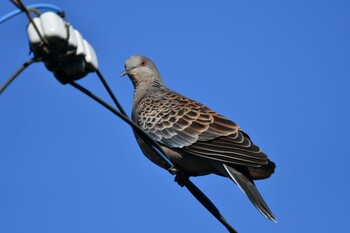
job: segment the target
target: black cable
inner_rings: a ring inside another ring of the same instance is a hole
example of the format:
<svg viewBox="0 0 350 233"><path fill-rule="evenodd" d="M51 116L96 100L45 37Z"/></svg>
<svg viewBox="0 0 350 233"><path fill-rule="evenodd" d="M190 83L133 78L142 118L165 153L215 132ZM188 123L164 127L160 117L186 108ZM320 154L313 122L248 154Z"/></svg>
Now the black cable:
<svg viewBox="0 0 350 233"><path fill-rule="evenodd" d="M114 94L111 90L108 84L105 80L100 71L98 70L96 70L96 73L100 79L100 80L103 84L105 88L116 105L119 110L123 115L127 116L127 115L123 108L117 99Z"/></svg>
<svg viewBox="0 0 350 233"><path fill-rule="evenodd" d="M219 221L223 224L230 233L237 233L237 232L226 220L221 214L219 210L216 207L204 193L190 181L185 183L185 186L192 194L208 211Z"/></svg>
<svg viewBox="0 0 350 233"><path fill-rule="evenodd" d="M34 63L35 62L41 60L38 58L31 58L20 66L10 77L1 87L0 90L0 94L2 94L2 93L11 83L22 71L30 65Z"/></svg>
<svg viewBox="0 0 350 233"><path fill-rule="evenodd" d="M36 8L28 8L28 12L32 12L35 13L39 18L41 14Z"/></svg>
<svg viewBox="0 0 350 233"><path fill-rule="evenodd" d="M127 117L129 116L123 114L116 110L97 96L95 95L91 92L80 85L74 82L70 82L69 84L90 97L102 105L120 118L130 126L131 126L136 133L141 136L144 141L149 145L151 145L151 147L156 148L155 152L159 155L159 157L163 158L166 169L171 169L169 168L175 167L174 166L166 156L165 158L165 153L157 142L156 142L148 135L138 126L131 120Z"/></svg>
<svg viewBox="0 0 350 233"><path fill-rule="evenodd" d="M170 171L171 168L175 168L171 161L166 157L164 152L158 143L155 141L148 135L138 126L134 122L130 120L123 108L113 93L99 70L97 70L96 73L100 79L103 85L118 108L120 112L116 110L94 94L78 84L74 82L70 82L71 85L82 92L90 97L102 105L115 114L130 126L158 155L162 159L164 164L166 168ZM235 233L237 232L224 218L216 207L204 193L197 187L187 178L183 184L180 186L185 186L200 203L217 219L225 226L230 233ZM11 0L16 6L26 13L27 16L36 31L42 42L46 45L48 44L41 34L33 20L33 19L29 11L21 1L22 0ZM0 94L4 91L11 82L26 68L33 63L39 59L31 58L15 71L15 72L6 82L0 89ZM177 174L184 174L180 169Z"/></svg>
<svg viewBox="0 0 350 233"><path fill-rule="evenodd" d="M125 122L132 127L135 132L149 145L153 146L154 151L158 154L158 156L164 160L164 164L169 168L167 169L174 168L174 165L170 162L168 158L164 156L164 152L161 148L158 143L151 138L138 126L125 115L119 112L88 90L78 84L74 82L70 82L71 85L77 89L90 97L105 107L113 113L119 117ZM220 212L216 207L205 194L188 179L184 183L184 185L201 204L218 220L225 226L230 233L238 233L225 219Z"/></svg>
<svg viewBox="0 0 350 233"><path fill-rule="evenodd" d="M17 1L18 0L11 0L11 1L16 7L20 8L21 7Z"/></svg>
<svg viewBox="0 0 350 233"><path fill-rule="evenodd" d="M96 70L96 73L98 76L103 85L118 108L121 114L122 114L133 124L131 125L127 122L135 131L135 127L138 128L137 131L141 131L141 137L158 155L166 163L168 168L167 168L169 172L173 173L171 168L174 168L174 166L170 161L165 155L164 151L161 148L158 143L151 138L145 133L144 134L143 130L132 121L130 119L121 105L110 88L108 84L99 70ZM107 107L104 102L104 101L100 99L96 96L91 96L94 95L90 92L91 93L85 93L89 90L87 90L81 86L76 83L72 84L81 91L88 95L110 110L112 111L109 107L113 109L115 111L111 106ZM119 112L114 112L116 113L118 117ZM139 132L138 135L140 135Z"/></svg>
<svg viewBox="0 0 350 233"><path fill-rule="evenodd" d="M44 37L41 34L37 26L34 22L33 18L28 10L22 2L21 0L12 0L10 1L14 4L27 15L27 17L37 33L41 41L42 41L47 47L48 43Z"/></svg>

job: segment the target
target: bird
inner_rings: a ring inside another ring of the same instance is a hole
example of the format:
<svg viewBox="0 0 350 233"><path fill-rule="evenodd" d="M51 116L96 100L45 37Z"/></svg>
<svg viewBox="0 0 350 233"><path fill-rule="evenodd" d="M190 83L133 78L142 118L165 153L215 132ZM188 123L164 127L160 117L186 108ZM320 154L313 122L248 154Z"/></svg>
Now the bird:
<svg viewBox="0 0 350 233"><path fill-rule="evenodd" d="M275 222L276 218L257 189L254 180L267 179L274 173L276 166L260 149L238 125L226 117L217 113L204 105L172 90L165 84L155 64L148 58L142 55L132 55L126 61L121 76L127 75L133 84L134 89L131 119L137 125L149 136L159 144L165 154L174 165L176 169L180 170L189 177L213 174L229 178L240 188L263 216ZM159 167L166 168L162 160L148 144L134 131L136 139L144 155Z"/></svg>

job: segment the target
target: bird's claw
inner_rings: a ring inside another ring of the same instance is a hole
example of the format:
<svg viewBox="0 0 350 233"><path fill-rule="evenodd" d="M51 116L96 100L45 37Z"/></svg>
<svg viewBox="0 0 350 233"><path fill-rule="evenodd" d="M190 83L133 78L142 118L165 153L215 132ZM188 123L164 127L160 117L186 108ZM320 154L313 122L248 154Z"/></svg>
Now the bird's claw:
<svg viewBox="0 0 350 233"><path fill-rule="evenodd" d="M185 174L185 173L181 171L177 171L176 174L174 181L178 183L181 187L185 186L186 184L189 180L189 176Z"/></svg>

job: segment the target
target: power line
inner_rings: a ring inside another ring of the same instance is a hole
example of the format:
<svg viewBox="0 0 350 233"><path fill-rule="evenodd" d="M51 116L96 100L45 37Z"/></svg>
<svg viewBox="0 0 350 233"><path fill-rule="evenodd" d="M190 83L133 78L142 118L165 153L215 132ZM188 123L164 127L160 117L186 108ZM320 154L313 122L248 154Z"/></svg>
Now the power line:
<svg viewBox="0 0 350 233"><path fill-rule="evenodd" d="M42 52L43 48L33 47L39 51L34 51L35 57L30 59L16 70L0 89L0 94L4 91L17 76L27 67L37 61L44 61L47 68L54 73L55 77L63 84L69 83L72 86L85 94L109 110L130 126L161 159L164 165L171 174L176 175L175 180L181 187L185 186L200 203L217 219L224 225L229 232L233 233L237 232L225 219L217 208L203 192L189 180L189 176L187 175L172 163L165 154L160 145L148 135L136 124L130 119L117 99L108 84L105 80L102 74L97 67L97 59L94 51L87 41L84 40L77 31L72 28L70 24L62 22L66 27L67 33L63 30L59 31L60 35L68 34L68 38L63 38L68 41L73 34L77 36L76 40L77 44L74 51L68 44L61 50L50 53L55 46L50 46L50 37L40 31L28 9L20 0L12 0L10 1L18 7L20 12L16 11L11 12L0 18L0 24L5 21L17 15L22 12L25 12L29 20L41 42L40 46L44 48L44 56L38 56L37 54ZM74 81L81 78L94 70L119 111L108 104L90 91ZM47 8L51 8L62 13L61 17L63 17L63 10L57 7L47 4L48 5L41 4L40 7ZM51 20L57 22L63 20L56 16L46 14ZM79 42L81 47L84 51L79 54L73 53L79 50ZM35 9L34 5L30 5L31 8ZM81 64L83 68L79 70ZM75 45L75 42L69 41ZM80 57L84 54L84 58Z"/></svg>
<svg viewBox="0 0 350 233"><path fill-rule="evenodd" d="M22 71L35 62L39 61L41 59L37 58L31 58L20 66L8 79L1 87L0 90L0 94L2 94L2 93Z"/></svg>

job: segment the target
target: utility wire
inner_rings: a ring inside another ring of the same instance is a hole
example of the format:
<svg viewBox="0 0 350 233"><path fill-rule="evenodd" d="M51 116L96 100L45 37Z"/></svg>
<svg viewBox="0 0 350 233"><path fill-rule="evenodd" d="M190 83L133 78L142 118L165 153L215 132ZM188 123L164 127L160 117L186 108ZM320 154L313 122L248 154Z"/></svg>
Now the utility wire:
<svg viewBox="0 0 350 233"><path fill-rule="evenodd" d="M219 210L216 207L204 193L190 181L185 183L185 186L200 203L214 216L217 220L223 224L230 233L238 233L226 220L221 214Z"/></svg>
<svg viewBox="0 0 350 233"><path fill-rule="evenodd" d="M165 155L164 151L161 148L158 143L151 138L140 128L132 121L130 119L121 105L115 96L108 84L99 70L97 70L96 73L105 88L122 115L129 119L132 124L128 124L135 130L135 126L137 128L136 131L138 132L142 132L141 134L141 138L148 137L145 141L162 159L167 165L169 171L170 168L174 168L174 166L170 161ZM83 87L78 87L80 88L79 90L84 92L85 94L85 90L80 89ZM98 102L106 107L102 102L98 101ZM92 96L89 97L93 98Z"/></svg>
<svg viewBox="0 0 350 233"><path fill-rule="evenodd" d="M14 4L27 15L27 17L37 33L41 41L47 46L48 44L47 40L42 36L36 24L35 24L32 16L24 4L23 4L21 0L12 0L10 1Z"/></svg>
<svg viewBox="0 0 350 233"><path fill-rule="evenodd" d="M163 154L165 154L160 145L156 142L148 135L138 126L131 120L127 117L129 116L123 114L116 110L97 96L95 95L91 92L75 82L70 82L70 85L87 95L102 105L120 118L129 125L135 130L137 134L141 136L146 143L152 147L157 149L155 152L164 160L165 164L168 169L175 166L170 162L170 160Z"/></svg>
<svg viewBox="0 0 350 233"><path fill-rule="evenodd" d="M123 108L117 99L114 94L111 90L108 84L105 80L103 76L99 70L97 70L96 73L98 76L100 80L109 94L112 99L118 108L121 113L126 116L127 116L127 115Z"/></svg>
<svg viewBox="0 0 350 233"><path fill-rule="evenodd" d="M1 87L0 90L0 94L2 94L2 93L11 83L22 71L35 62L41 60L37 58L31 58L20 66L10 77Z"/></svg>
<svg viewBox="0 0 350 233"><path fill-rule="evenodd" d="M74 82L69 83L77 89L90 97L105 107L113 113L119 117L125 122L132 127L135 132L149 145L153 148L153 149L164 162L168 166L168 170L175 167L170 161L164 154L165 154L157 142L156 142L151 138L138 126L125 115L119 112L105 102L97 96L83 87L78 84ZM186 179L183 185L187 188L198 201L218 220L223 224L230 233L238 233L226 220L221 214L219 210L216 207L204 193L188 179ZM103 78L101 74L102 80Z"/></svg>
<svg viewBox="0 0 350 233"><path fill-rule="evenodd" d="M157 153L170 168L174 168L174 166L166 156L164 156L164 152L161 148L158 143L151 138L140 128L132 121L129 122L133 124L129 124L135 131L135 126L137 129L137 131L142 132L141 138L142 136L142 138L147 137L146 141L149 146ZM105 80L102 74L99 70L96 70L96 74L97 74L100 80L110 96L122 115L123 115L130 120L130 119L121 105L115 96L108 84ZM83 91L81 85L80 87L79 91ZM106 107L104 104L99 101L98 102Z"/></svg>
<svg viewBox="0 0 350 233"><path fill-rule="evenodd" d="M88 90L76 83L72 81L70 85L87 95L105 107L120 118L130 126L154 151L163 161L165 167L166 167L170 172L172 168L177 170L175 179L181 186L185 186L200 203L216 218L225 226L230 233L236 233L237 231L228 223L215 206L206 195L189 180L188 176L181 171L177 169L167 157L162 149L159 144L155 141L148 135L128 117L124 110L117 99L113 93L99 70L97 70L96 73L100 79L105 88L116 105L118 107L119 111L116 110L97 96ZM6 82L0 89L0 95L12 81L27 67L36 61L40 61L40 58L31 58L15 71L15 72ZM17 6L21 10L25 12L28 18L33 25L43 43L47 46L47 43L42 36L33 21L33 19L30 13L24 4L19 0L11 0L11 2ZM3 16L0 20L0 23L12 17L11 15L3 20ZM180 182L177 178L182 179Z"/></svg>

